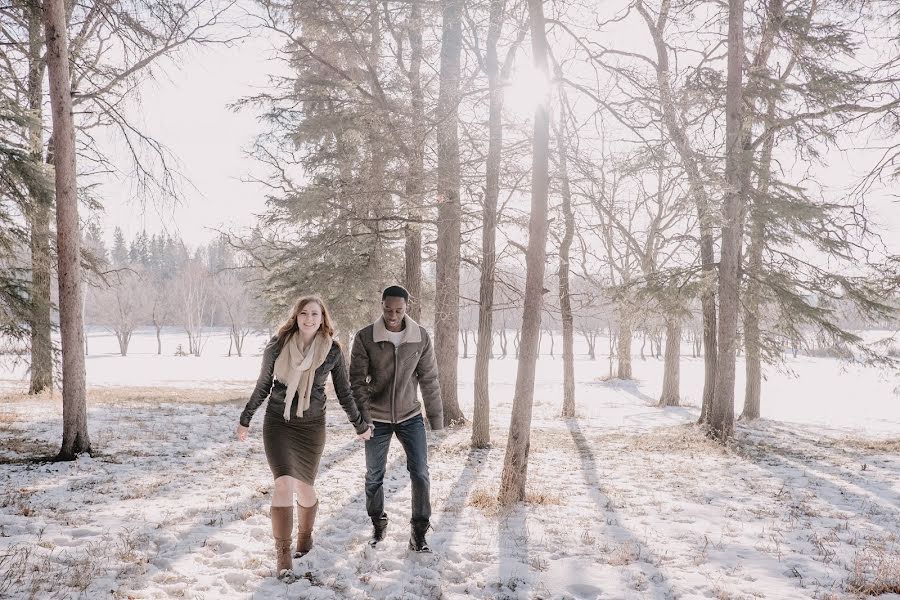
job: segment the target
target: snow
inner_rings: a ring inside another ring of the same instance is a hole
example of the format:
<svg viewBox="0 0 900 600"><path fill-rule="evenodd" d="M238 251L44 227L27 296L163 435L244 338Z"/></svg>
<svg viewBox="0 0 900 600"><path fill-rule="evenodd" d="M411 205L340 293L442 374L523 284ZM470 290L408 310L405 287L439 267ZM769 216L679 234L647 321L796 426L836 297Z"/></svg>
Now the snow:
<svg viewBox="0 0 900 600"><path fill-rule="evenodd" d="M738 424L735 442L724 449L706 440L694 426L702 381L702 359L683 358L681 381L685 407L656 409L662 376L661 360L634 358L635 382L604 381L609 366L604 355L594 362L579 354L576 365L578 419L561 420L561 359L542 354L538 366L526 502L503 512L496 505L515 380L514 358L491 361L492 449L470 449L468 427L429 433L434 530L428 534L433 556L408 552L409 480L400 446L392 443L385 489L390 522L387 540L375 550L366 544L370 528L364 505L362 448L336 402L328 406L328 438L317 482L320 505L313 552L293 564L298 580L289 585L276 580L268 509L272 483L262 449L259 414L246 444L233 441L233 428L258 372L263 335L248 339L246 357L227 357L228 338L216 331L199 358L172 355L184 336L172 329L163 335L164 356L157 356L154 331L138 332L127 357L118 356L114 337L92 330L88 356L89 428L96 454L70 463L34 462L32 457L53 454L61 437L61 396L37 399L21 395L25 373L19 365L0 372L0 503L0 597L23 598L441 598L544 599L645 598L853 598L856 584L880 584L880 599L900 600L900 406L897 373L820 358L786 358L787 371L768 370L763 390L762 421ZM471 416L473 359L460 359L460 399L464 413ZM738 391L743 390L742 361L738 360Z"/></svg>

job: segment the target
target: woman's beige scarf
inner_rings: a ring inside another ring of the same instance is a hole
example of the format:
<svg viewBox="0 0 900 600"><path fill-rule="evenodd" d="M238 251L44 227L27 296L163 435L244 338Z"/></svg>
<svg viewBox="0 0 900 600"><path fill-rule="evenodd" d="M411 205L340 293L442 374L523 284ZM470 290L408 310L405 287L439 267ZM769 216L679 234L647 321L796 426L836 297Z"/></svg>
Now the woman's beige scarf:
<svg viewBox="0 0 900 600"><path fill-rule="evenodd" d="M290 407L295 393L299 392L299 398L296 416L301 416L310 405L310 398L315 376L315 372L324 362L332 345L331 341L327 335L319 331L304 356L301 337L298 333L293 334L285 343L274 364L274 374L277 379L286 385L285 406L283 415L285 420L290 420Z"/></svg>

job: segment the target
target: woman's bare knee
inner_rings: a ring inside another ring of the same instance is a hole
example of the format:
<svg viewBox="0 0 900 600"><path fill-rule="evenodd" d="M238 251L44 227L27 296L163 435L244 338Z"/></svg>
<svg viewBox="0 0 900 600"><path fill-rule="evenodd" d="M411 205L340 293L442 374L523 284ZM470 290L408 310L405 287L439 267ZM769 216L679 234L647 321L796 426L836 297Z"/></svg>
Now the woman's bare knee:
<svg viewBox="0 0 900 600"><path fill-rule="evenodd" d="M296 480L295 492L296 491L299 503L303 506L312 506L316 504L317 499L314 487L302 481Z"/></svg>
<svg viewBox="0 0 900 600"><path fill-rule="evenodd" d="M274 491L272 501L272 506L291 506L293 502L293 497L297 480L289 476L282 476L275 479L274 486Z"/></svg>

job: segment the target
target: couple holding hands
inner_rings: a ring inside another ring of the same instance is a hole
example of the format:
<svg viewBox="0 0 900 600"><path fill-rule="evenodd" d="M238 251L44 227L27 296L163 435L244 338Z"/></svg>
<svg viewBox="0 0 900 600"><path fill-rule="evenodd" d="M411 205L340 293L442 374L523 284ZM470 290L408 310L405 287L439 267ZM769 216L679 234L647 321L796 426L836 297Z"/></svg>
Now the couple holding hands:
<svg viewBox="0 0 900 600"><path fill-rule="evenodd" d="M391 286L382 291L382 316L355 334L348 374L342 349L336 340L328 308L318 296L303 296L294 303L290 316L265 347L261 372L253 392L240 417L235 437L245 441L252 416L265 399L269 400L263 423L263 439L266 457L275 481L270 514L276 551L276 572L280 578L292 571L291 541L295 492L298 511L297 546L293 557L300 557L312 550L312 532L319 503L313 486L325 443L325 381L330 374L339 401L360 439L365 441L366 474L365 479L366 507L373 524L370 546L383 541L389 520L384 510L383 482L391 438L395 434L405 450L411 482L412 503L410 551L431 552L425 539L431 512L426 433L416 386L420 387L431 430L443 428L442 404L432 343L427 331L406 314L410 295L402 286Z"/></svg>

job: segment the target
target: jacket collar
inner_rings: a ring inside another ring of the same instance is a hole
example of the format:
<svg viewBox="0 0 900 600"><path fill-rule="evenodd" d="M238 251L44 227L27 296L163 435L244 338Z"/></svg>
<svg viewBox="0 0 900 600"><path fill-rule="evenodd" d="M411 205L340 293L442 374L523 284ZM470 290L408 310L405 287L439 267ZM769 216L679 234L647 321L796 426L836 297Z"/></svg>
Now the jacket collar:
<svg viewBox="0 0 900 600"><path fill-rule="evenodd" d="M400 344L413 343L420 343L422 340L420 326L412 319L408 315L404 316L405 326L401 333L404 334ZM373 324L373 341L376 343L390 341L389 333L384 322L383 317L379 317Z"/></svg>

